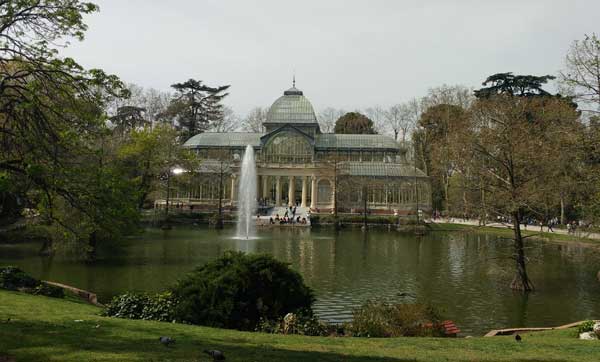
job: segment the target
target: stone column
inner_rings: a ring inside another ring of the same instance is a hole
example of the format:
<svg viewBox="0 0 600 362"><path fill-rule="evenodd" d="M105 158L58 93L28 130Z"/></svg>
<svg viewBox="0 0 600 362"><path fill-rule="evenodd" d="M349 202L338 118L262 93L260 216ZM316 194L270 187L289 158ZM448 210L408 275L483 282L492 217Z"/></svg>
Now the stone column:
<svg viewBox="0 0 600 362"><path fill-rule="evenodd" d="M276 176L276 201L275 199L276 206L281 206L281 178L280 176Z"/></svg>
<svg viewBox="0 0 600 362"><path fill-rule="evenodd" d="M262 178L262 184L263 190L262 195L263 199L267 200L269 195L268 190L268 177L267 175L263 175Z"/></svg>
<svg viewBox="0 0 600 362"><path fill-rule="evenodd" d="M236 175L234 174L232 174L231 179L231 191L230 200L233 205L233 201L234 203L236 192Z"/></svg>
<svg viewBox="0 0 600 362"><path fill-rule="evenodd" d="M302 176L302 186L301 207L306 207L307 191L307 176Z"/></svg>
<svg viewBox="0 0 600 362"><path fill-rule="evenodd" d="M295 205L295 180L294 176L289 176L288 198L288 206L292 206Z"/></svg>
<svg viewBox="0 0 600 362"><path fill-rule="evenodd" d="M316 176L311 176L311 202L310 207L311 209L315 209L317 205L317 180Z"/></svg>

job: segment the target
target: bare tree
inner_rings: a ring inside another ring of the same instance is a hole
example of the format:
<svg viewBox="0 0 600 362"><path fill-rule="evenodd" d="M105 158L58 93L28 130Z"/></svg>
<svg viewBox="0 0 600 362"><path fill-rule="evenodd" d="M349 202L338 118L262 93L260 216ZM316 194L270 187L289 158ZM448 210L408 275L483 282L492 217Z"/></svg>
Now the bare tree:
<svg viewBox="0 0 600 362"><path fill-rule="evenodd" d="M219 132L224 133L234 131L239 127L240 123L239 118L230 107L224 105L222 113L222 117L212 122L207 130L211 132Z"/></svg>
<svg viewBox="0 0 600 362"><path fill-rule="evenodd" d="M453 105L461 107L464 109L468 109L472 102L474 101L473 90L461 85L443 85L439 87L429 89L428 93L422 100L421 105L423 110L437 105L444 104Z"/></svg>
<svg viewBox="0 0 600 362"><path fill-rule="evenodd" d="M242 129L247 132L263 132L263 124L266 120L268 111L268 109L260 107L255 107L249 112L245 118L241 121Z"/></svg>
<svg viewBox="0 0 600 362"><path fill-rule="evenodd" d="M600 40L595 33L591 35L585 35L584 39L574 41L565 59L566 67L565 71L560 72L560 79L564 85L570 87L576 100L580 103L580 107L584 105L595 105L595 109L588 108L583 110L596 113L600 113Z"/></svg>
<svg viewBox="0 0 600 362"><path fill-rule="evenodd" d="M378 133L386 133L386 117L384 109L378 105L375 106L365 109L364 112L367 116L369 118L373 121L375 131Z"/></svg>
<svg viewBox="0 0 600 362"><path fill-rule="evenodd" d="M402 143L406 142L407 137L415 126L420 116L420 107L419 102L415 99L408 102L391 106L383 113L385 121L385 128L393 133L395 139L397 142L400 134L402 137Z"/></svg>
<svg viewBox="0 0 600 362"><path fill-rule="evenodd" d="M340 117L346 113L346 112L340 109L336 109L331 107L327 107L319 113L318 117L318 121L320 126L321 132L326 133L334 133L335 123Z"/></svg>

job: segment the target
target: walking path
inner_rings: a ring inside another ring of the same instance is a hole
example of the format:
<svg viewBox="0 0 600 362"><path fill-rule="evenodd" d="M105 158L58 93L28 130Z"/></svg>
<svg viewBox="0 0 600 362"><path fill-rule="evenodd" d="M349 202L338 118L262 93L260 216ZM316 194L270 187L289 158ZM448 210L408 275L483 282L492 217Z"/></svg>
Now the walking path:
<svg viewBox="0 0 600 362"><path fill-rule="evenodd" d="M600 233L589 232L581 228L576 229L575 233L569 234L567 230L558 228L553 228L553 231L548 231L547 227L540 228L539 226L521 224L522 230L529 231L540 231L543 233L567 235L572 235L578 238L585 238L589 239L600 240ZM431 219L430 223L445 223L466 225L475 226L482 226L478 220L453 218L440 218L435 220ZM491 227L508 229L512 229L512 224L499 222L489 222L484 226Z"/></svg>

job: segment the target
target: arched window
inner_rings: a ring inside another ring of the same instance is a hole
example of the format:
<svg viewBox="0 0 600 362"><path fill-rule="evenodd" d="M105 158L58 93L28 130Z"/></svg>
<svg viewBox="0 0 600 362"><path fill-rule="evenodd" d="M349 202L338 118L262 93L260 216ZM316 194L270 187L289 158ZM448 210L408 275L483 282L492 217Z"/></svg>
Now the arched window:
<svg viewBox="0 0 600 362"><path fill-rule="evenodd" d="M262 151L262 162L283 163L308 163L312 162L313 148L305 137L299 134L289 131L283 131L269 140Z"/></svg>

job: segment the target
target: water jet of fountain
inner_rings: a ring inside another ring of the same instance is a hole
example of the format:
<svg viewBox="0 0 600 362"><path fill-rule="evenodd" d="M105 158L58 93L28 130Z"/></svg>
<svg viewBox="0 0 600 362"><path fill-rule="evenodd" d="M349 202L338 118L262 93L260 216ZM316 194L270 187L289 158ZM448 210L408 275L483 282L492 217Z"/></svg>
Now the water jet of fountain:
<svg viewBox="0 0 600 362"><path fill-rule="evenodd" d="M247 239L255 237L255 224L252 217L257 207L257 178L253 147L249 144L245 150L242 162L240 174L240 178L238 190L238 210L237 233L237 238L243 238Z"/></svg>

